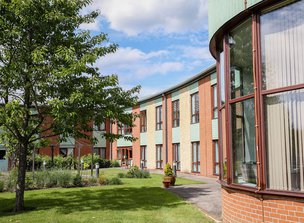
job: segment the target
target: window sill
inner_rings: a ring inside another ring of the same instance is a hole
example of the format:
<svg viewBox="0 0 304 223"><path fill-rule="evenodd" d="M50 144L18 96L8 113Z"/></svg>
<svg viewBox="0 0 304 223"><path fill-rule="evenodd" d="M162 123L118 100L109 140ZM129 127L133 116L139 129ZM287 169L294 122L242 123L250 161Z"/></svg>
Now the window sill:
<svg viewBox="0 0 304 223"><path fill-rule="evenodd" d="M250 192L254 194L265 195L272 195L290 197L303 198L304 196L304 192L295 192L276 190L268 190L270 189L262 190L258 190L258 188L256 187L250 187L242 185L230 184L226 184L228 183L222 180L218 180L218 183L222 185L222 187L229 189Z"/></svg>

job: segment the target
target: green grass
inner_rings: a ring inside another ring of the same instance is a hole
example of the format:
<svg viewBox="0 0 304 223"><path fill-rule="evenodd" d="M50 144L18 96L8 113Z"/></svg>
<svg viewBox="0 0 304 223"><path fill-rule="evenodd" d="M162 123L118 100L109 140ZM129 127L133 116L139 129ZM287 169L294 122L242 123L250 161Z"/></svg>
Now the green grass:
<svg viewBox="0 0 304 223"><path fill-rule="evenodd" d="M26 191L25 196L27 211L19 214L15 214L11 212L14 202L14 193L0 193L0 222L28 222L32 223L39 222L50 222L54 223L59 222L101 222L112 223L128 222L132 223L141 222L161 223L162 222L171 223L194 222L213 222L207 218L195 207L187 203L169 191L162 188L162 175L152 174L150 179L122 179L124 185L116 186L108 186L84 188L54 189L50 189L30 191ZM113 169L103 171L108 177L112 177L123 170ZM198 182L180 178L177 178L177 184L192 184Z"/></svg>

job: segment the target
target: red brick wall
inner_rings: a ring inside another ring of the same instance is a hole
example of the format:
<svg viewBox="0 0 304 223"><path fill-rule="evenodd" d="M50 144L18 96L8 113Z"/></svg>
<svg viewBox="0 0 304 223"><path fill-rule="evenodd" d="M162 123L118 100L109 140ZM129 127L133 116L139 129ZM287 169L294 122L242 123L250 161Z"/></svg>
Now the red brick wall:
<svg viewBox="0 0 304 223"><path fill-rule="evenodd" d="M201 170L200 174L206 176L213 176L213 155L212 132L212 102L211 91L210 76L209 76L199 81L199 100L200 108L199 112L200 118L200 140Z"/></svg>
<svg viewBox="0 0 304 223"><path fill-rule="evenodd" d="M110 159L110 144L111 144L109 140L106 140L106 159ZM110 132L111 124L110 119L106 119L105 128L106 126L106 132L108 133Z"/></svg>
<svg viewBox="0 0 304 223"><path fill-rule="evenodd" d="M112 144L112 159L115 160L117 159L117 141L115 140ZM112 124L112 130L113 134L117 134L117 129L118 127L116 123L114 124Z"/></svg>
<svg viewBox="0 0 304 223"><path fill-rule="evenodd" d="M167 140L168 148L168 164L169 162L172 166L173 164L173 158L172 141L172 101L171 94L167 95L167 125L168 133L167 131L168 136ZM163 163L163 167L166 164L164 159ZM164 149L166 148L164 147L163 147Z"/></svg>
<svg viewBox="0 0 304 223"><path fill-rule="evenodd" d="M135 125L132 129L132 133L133 137L137 138L137 140L132 143L132 151L133 161L133 165L140 166L140 118L136 118L135 122L134 120L134 125ZM133 114L140 114L140 108L141 107L137 106L132 109Z"/></svg>
<svg viewBox="0 0 304 223"><path fill-rule="evenodd" d="M227 223L229 222L233 223L244 222L275 222L285 223L300 222L304 222L304 201L303 199L280 196L264 195L259 195L248 192L243 191L226 189L222 188L222 199L223 221Z"/></svg>

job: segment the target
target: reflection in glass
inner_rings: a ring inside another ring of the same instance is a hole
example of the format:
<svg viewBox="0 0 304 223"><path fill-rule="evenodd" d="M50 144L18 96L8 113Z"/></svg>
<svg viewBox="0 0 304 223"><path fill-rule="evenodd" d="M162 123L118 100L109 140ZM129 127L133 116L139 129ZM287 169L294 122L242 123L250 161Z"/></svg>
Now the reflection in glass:
<svg viewBox="0 0 304 223"><path fill-rule="evenodd" d="M264 101L265 107L265 124L267 128L265 133L266 137L267 163L267 187L271 189L295 191L304 191L304 90L291 91L283 93L273 94L266 96Z"/></svg>
<svg viewBox="0 0 304 223"><path fill-rule="evenodd" d="M257 181L256 168L256 162L255 139L255 130L254 107L254 99L249 99L244 101L236 103L231 106L231 116L232 138L232 145L233 167L233 182L239 184L245 184L248 186L255 186Z"/></svg>
<svg viewBox="0 0 304 223"><path fill-rule="evenodd" d="M277 88L304 83L304 37L303 39L304 31L304 1L299 1L261 16L261 35L262 57L262 81L264 90Z"/></svg>
<svg viewBox="0 0 304 223"><path fill-rule="evenodd" d="M225 74L224 63L225 65L224 56L224 52L221 52L220 55L220 92L221 104L222 106L225 102Z"/></svg>
<svg viewBox="0 0 304 223"><path fill-rule="evenodd" d="M235 98L250 94L254 92L253 83L253 69L252 62L253 64L252 55L252 35L251 20L248 21L239 26L234 30L230 34L228 42L230 46L230 66L231 98Z"/></svg>
<svg viewBox="0 0 304 223"><path fill-rule="evenodd" d="M221 163L222 161L221 174L221 179L225 181L227 181L227 155L226 138L226 125L225 112L226 108L223 108L219 113L220 129L219 127L220 139L221 137L220 144L221 148L220 149L220 153L222 154L222 158Z"/></svg>

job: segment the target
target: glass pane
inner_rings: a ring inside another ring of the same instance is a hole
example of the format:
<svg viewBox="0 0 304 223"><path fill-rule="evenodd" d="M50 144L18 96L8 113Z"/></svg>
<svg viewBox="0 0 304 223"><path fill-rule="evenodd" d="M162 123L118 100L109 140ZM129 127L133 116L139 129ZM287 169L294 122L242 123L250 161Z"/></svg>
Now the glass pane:
<svg viewBox="0 0 304 223"><path fill-rule="evenodd" d="M198 152L197 159L199 163L200 161L200 145L198 142L197 147L197 154Z"/></svg>
<svg viewBox="0 0 304 223"><path fill-rule="evenodd" d="M214 145L215 151L214 150L215 158L215 162L217 162L218 164L219 160L219 156L218 143L217 141L214 141Z"/></svg>
<svg viewBox="0 0 304 223"><path fill-rule="evenodd" d="M222 168L221 173L222 180L228 181L227 180L227 154L226 137L226 125L225 112L226 108L225 108L221 110L220 115L220 126L219 130L221 137L221 148L220 152L222 153L223 160L221 160L222 164Z"/></svg>
<svg viewBox="0 0 304 223"><path fill-rule="evenodd" d="M219 166L218 163L215 167L215 174L219 174Z"/></svg>
<svg viewBox="0 0 304 223"><path fill-rule="evenodd" d="M253 93L254 92L253 81L253 72L252 49L252 35L251 20L244 23L231 32L229 37L230 55L230 71L231 93L231 99L235 98Z"/></svg>
<svg viewBox="0 0 304 223"><path fill-rule="evenodd" d="M271 189L295 191L304 191L304 112L304 89L269 95L264 98L266 131L265 133L267 157L266 159L267 163L267 187Z"/></svg>
<svg viewBox="0 0 304 223"><path fill-rule="evenodd" d="M256 162L255 139L255 128L254 105L254 99L249 99L244 101L236 103L231 106L231 115L232 145L233 167L233 182L240 184L245 184L249 186L256 186Z"/></svg>
<svg viewBox="0 0 304 223"><path fill-rule="evenodd" d="M224 52L221 52L220 55L220 91L221 95L220 96L221 100L221 104L222 106L225 102L225 68L224 70L225 65L224 56Z"/></svg>
<svg viewBox="0 0 304 223"><path fill-rule="evenodd" d="M180 161L180 144L177 144L177 161Z"/></svg>
<svg viewBox="0 0 304 223"><path fill-rule="evenodd" d="M196 145L198 144L194 143L193 142L192 149L192 162L197 162L197 149Z"/></svg>
<svg viewBox="0 0 304 223"><path fill-rule="evenodd" d="M101 148L101 155L100 153L101 157L101 158L105 159L106 157L106 148Z"/></svg>
<svg viewBox="0 0 304 223"><path fill-rule="evenodd" d="M262 73L263 89L271 89L304 83L304 37L303 39L304 31L304 1L298 1L298 2L291 4L261 16L261 35L262 57Z"/></svg>

